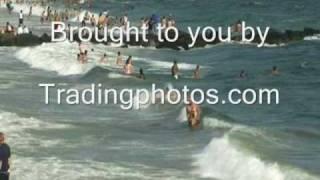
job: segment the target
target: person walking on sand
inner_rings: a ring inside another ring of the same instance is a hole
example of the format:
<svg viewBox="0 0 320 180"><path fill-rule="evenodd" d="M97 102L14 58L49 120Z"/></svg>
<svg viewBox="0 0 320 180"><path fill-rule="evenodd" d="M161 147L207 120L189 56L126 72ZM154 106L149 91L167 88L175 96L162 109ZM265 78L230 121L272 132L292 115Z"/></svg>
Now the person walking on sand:
<svg viewBox="0 0 320 180"><path fill-rule="evenodd" d="M9 180L9 175L10 163L11 151L9 145L5 143L5 134L1 132L0 133L0 180Z"/></svg>
<svg viewBox="0 0 320 180"><path fill-rule="evenodd" d="M19 17L19 25L23 25L24 21L24 17L23 12L24 11L20 10Z"/></svg>

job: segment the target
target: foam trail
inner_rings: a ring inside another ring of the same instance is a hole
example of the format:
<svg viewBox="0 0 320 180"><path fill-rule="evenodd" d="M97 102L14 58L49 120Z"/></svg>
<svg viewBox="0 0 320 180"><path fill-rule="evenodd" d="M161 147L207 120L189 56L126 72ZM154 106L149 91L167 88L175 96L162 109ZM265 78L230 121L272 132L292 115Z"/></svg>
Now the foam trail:
<svg viewBox="0 0 320 180"><path fill-rule="evenodd" d="M76 43L71 43L66 41L61 43L55 43L43 44L39 46L35 47L30 47L24 48L20 50L15 54L18 59L28 64L33 68L43 69L44 70L57 72L60 75L71 75L84 74L93 68L95 65L91 63L86 64L82 64L78 63L76 57L78 48ZM68 49L68 51L65 50Z"/></svg>
<svg viewBox="0 0 320 180"><path fill-rule="evenodd" d="M203 123L205 127L220 128L231 128L229 129L233 128L240 127L240 125L237 125L227 122L224 121L216 118L208 117L204 117L203 119Z"/></svg>
<svg viewBox="0 0 320 180"><path fill-rule="evenodd" d="M108 78L112 79L127 78L132 78L132 76L129 76L117 73L111 72L112 73L108 73Z"/></svg>

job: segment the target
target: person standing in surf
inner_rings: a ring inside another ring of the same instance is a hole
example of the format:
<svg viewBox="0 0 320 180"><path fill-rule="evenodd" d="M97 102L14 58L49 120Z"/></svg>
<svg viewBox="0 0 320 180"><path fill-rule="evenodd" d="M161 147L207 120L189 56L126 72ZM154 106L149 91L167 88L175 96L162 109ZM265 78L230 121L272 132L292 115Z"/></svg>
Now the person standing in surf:
<svg viewBox="0 0 320 180"><path fill-rule="evenodd" d="M177 61L174 61L173 65L171 69L171 73L174 78L177 79L179 78L179 70L178 66Z"/></svg>
<svg viewBox="0 0 320 180"><path fill-rule="evenodd" d="M32 16L32 11L33 7L31 3L29 10L29 17Z"/></svg>
<svg viewBox="0 0 320 180"><path fill-rule="evenodd" d="M132 60L132 56L129 56L127 60L125 65L124 66L124 73L127 75L131 75L132 74L134 70L133 69Z"/></svg>
<svg viewBox="0 0 320 180"><path fill-rule="evenodd" d="M144 72L142 68L140 68L138 78L144 80L146 79L145 76Z"/></svg>
<svg viewBox="0 0 320 180"><path fill-rule="evenodd" d="M200 65L197 65L194 71L193 75L193 79L200 79Z"/></svg>
<svg viewBox="0 0 320 180"><path fill-rule="evenodd" d="M100 60L100 63L107 63L108 59L107 61L107 54L105 52L103 56Z"/></svg>
<svg viewBox="0 0 320 180"><path fill-rule="evenodd" d="M118 65L122 65L123 64L122 60L123 62L121 53L119 50L117 54L116 64Z"/></svg>
<svg viewBox="0 0 320 180"><path fill-rule="evenodd" d="M9 180L10 173L9 175L10 163L11 151L9 145L5 143L5 134L1 132L0 133L0 180Z"/></svg>

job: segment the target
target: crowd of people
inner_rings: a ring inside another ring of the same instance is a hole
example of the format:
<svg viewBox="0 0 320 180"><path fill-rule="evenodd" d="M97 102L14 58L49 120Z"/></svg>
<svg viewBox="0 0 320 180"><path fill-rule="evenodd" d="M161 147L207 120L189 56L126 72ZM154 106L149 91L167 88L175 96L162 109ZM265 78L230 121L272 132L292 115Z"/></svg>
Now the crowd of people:
<svg viewBox="0 0 320 180"><path fill-rule="evenodd" d="M122 66L122 73L125 75L138 77L136 78L140 79L145 80L146 78L143 68L139 68L139 72L135 73L135 69L133 63L133 59L131 55L130 57L130 54L124 64L122 55L120 51L118 51L115 62L115 65ZM189 101L190 103L186 105L187 114L188 118L189 126L192 128L198 128L200 124L201 116L201 108L190 99ZM79 43L79 48L78 61L79 63L84 64L88 62L88 49L83 43ZM171 74L172 78L176 79L176 80L180 78L180 71L178 63L176 60L174 60L171 69ZM193 72L192 77L195 81L201 79L200 65L198 64L197 63ZM104 53L101 58L99 62L104 64L109 63L114 63L109 61L106 53ZM241 70L239 74L239 79L244 79L248 78L248 74L245 70ZM279 75L279 70L277 66L273 66L270 74L276 76L274 75ZM92 52L95 49L91 49Z"/></svg>
<svg viewBox="0 0 320 180"><path fill-rule="evenodd" d="M27 34L31 33L29 29L26 25L24 21L24 13L21 9L18 15L18 23L17 27L16 27L8 21L5 26L4 28L0 28L0 34L11 34L16 35Z"/></svg>

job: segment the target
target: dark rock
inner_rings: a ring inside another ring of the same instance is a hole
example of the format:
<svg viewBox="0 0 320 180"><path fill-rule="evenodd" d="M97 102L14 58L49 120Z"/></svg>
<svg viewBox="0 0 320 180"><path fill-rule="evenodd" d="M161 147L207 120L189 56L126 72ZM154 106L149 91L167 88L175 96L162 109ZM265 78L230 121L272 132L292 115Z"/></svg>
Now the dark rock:
<svg viewBox="0 0 320 180"><path fill-rule="evenodd" d="M192 41L190 34L179 30L179 36L176 42L170 42L165 40L162 42L159 41L157 35L151 33L147 35L148 42L144 42L140 34L138 38L138 41L136 41L135 35L130 35L130 41L124 43L121 47L128 48L126 47L133 46L151 47L162 48L167 48L176 50L180 50L182 49L186 50L190 49L189 45ZM278 31L274 29L270 29L266 39L266 43L271 44L289 43L289 42L302 40L307 36L311 36L316 34L320 34L320 30L305 27L303 30L294 30ZM33 46L38 45L44 42L51 42L51 38L48 34L44 34L40 37L32 34L24 34L16 36L12 34L0 34L0 46ZM201 35L196 40L195 45L191 48L200 48L204 47L209 44L217 44L221 42L217 37L213 42L206 42ZM238 33L232 37L232 40L237 41L241 41L241 34ZM107 37L108 41L102 44L108 45L111 43L118 43L112 41L110 37ZM73 37L74 41L80 42L78 34L74 34ZM253 41L255 43L260 43L260 38L256 35ZM93 43L99 43L93 37L91 41ZM173 32L169 32L169 38L174 36ZM205 35L210 39L211 34ZM251 35L247 33L246 37L251 37ZM216 37L220 36L218 35L216 31ZM226 37L222 35L224 39ZM100 39L102 38L100 35ZM83 37L89 37L88 36Z"/></svg>
<svg viewBox="0 0 320 180"><path fill-rule="evenodd" d="M42 42L40 38L32 34L23 34L15 36L15 35L11 33L6 33L8 34L0 34L0 46L31 46L40 45Z"/></svg>

